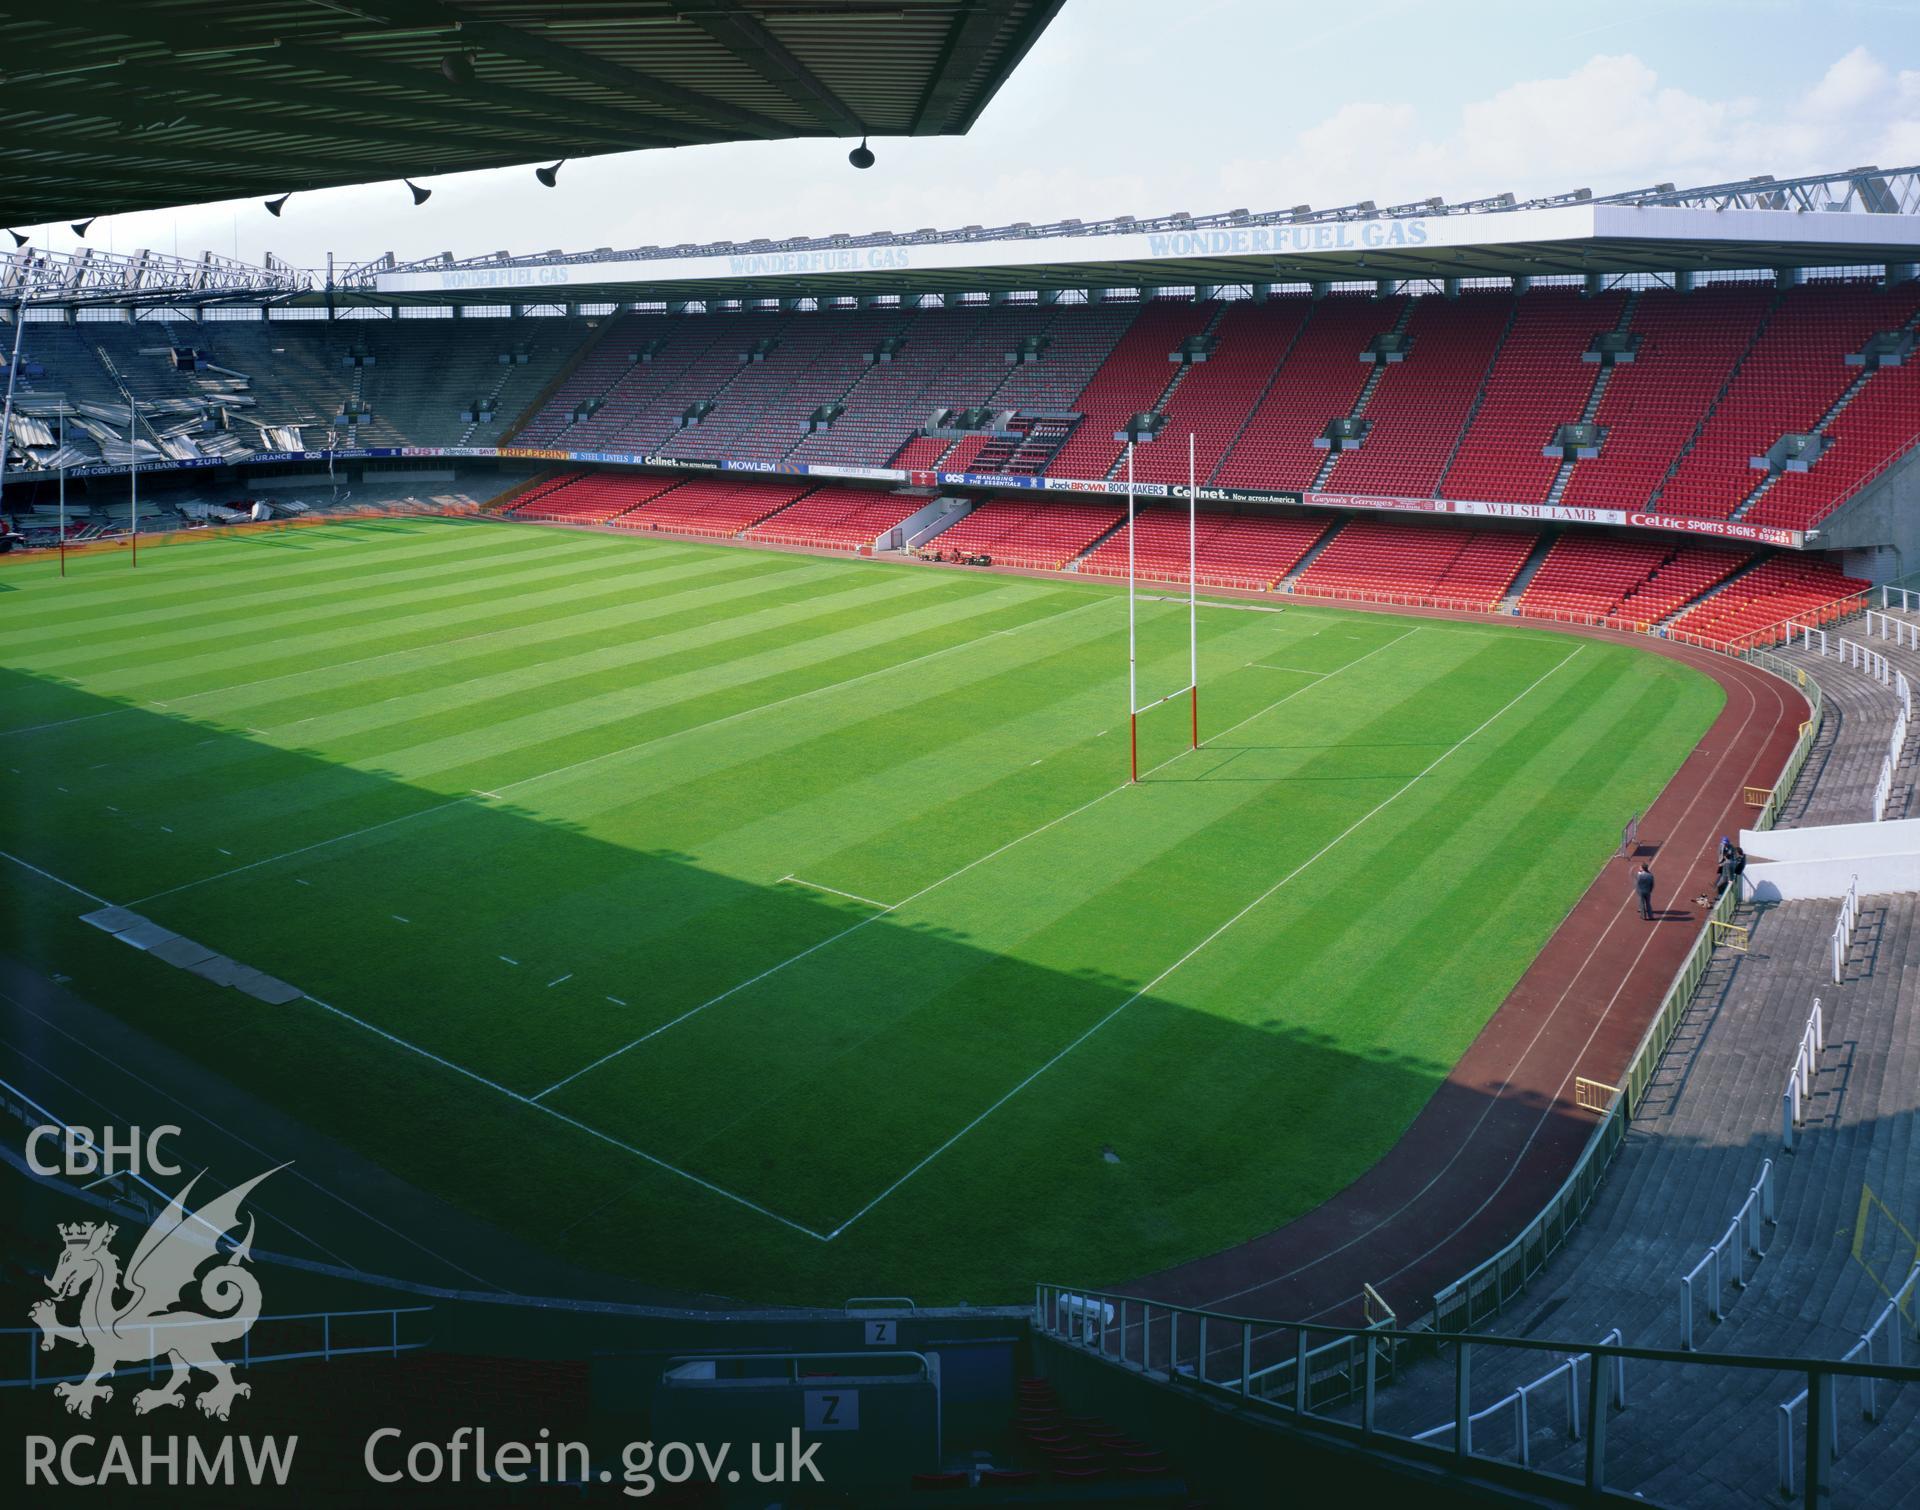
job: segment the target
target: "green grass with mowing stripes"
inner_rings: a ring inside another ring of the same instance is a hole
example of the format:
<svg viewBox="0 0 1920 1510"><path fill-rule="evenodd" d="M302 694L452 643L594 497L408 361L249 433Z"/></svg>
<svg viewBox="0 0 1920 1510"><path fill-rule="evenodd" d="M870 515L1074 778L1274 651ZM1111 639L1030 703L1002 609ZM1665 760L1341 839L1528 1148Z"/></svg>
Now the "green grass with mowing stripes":
<svg viewBox="0 0 1920 1510"><path fill-rule="evenodd" d="M76 563L65 583L39 562L1 574L0 850L299 986L311 999L274 1009L175 971L77 922L91 902L4 861L5 948L415 1180L577 1261L684 1288L790 1301L896 1291L925 1301L1018 1299L1037 1277L1112 1282L1256 1235L1338 1191L1389 1148L1718 709L1716 685L1668 659L1516 627L1450 624L1289 606L1283 614L1204 606L1199 619L1204 749L1187 752L1184 698L1141 719L1143 783L1126 787L1126 598L1110 584L1043 581L474 522L401 521L319 528ZM1185 683L1185 605L1141 604L1141 696Z"/></svg>

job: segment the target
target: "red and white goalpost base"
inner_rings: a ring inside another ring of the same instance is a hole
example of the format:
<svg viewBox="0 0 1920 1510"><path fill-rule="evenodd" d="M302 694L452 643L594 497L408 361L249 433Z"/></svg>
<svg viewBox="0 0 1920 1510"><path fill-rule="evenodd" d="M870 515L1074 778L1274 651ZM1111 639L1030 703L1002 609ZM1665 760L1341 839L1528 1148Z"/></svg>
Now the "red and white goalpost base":
<svg viewBox="0 0 1920 1510"><path fill-rule="evenodd" d="M1139 700L1137 668L1136 601L1137 588L1135 543L1136 502L1134 484L1134 442L1129 439L1126 452L1127 491L1129 680L1129 742L1130 782L1139 782L1138 741L1138 716L1186 694L1190 700L1192 749L1199 749L1197 641L1197 500L1194 435L1189 434L1189 606L1189 683L1143 705Z"/></svg>

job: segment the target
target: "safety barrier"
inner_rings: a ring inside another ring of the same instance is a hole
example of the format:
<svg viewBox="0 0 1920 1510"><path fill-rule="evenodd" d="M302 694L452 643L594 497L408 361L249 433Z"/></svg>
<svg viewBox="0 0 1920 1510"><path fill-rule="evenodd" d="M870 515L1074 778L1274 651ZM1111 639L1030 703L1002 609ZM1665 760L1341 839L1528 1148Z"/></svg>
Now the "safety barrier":
<svg viewBox="0 0 1920 1510"><path fill-rule="evenodd" d="M1234 1318L1130 1296L1114 1296L1041 1287L1037 1303L1047 1331L1143 1372L1220 1387L1250 1400L1291 1402L1300 1410L1318 1409L1352 1394L1355 1380L1370 1366L1376 1378L1391 1377L1398 1355L1392 1347L1383 1358L1364 1359L1369 1346L1360 1336L1343 1335L1315 1347L1291 1325ZM1395 1319L1389 1310L1383 1320L1371 1322L1361 1333L1391 1326Z"/></svg>
<svg viewBox="0 0 1920 1510"><path fill-rule="evenodd" d="M1914 1332L1915 1340L1920 1343L1920 1309L1915 1308L1916 1291L1920 1289L1920 1263L1916 1263L1899 1289L1889 1299L1868 1328L1842 1358L1843 1363L1877 1363L1876 1348L1884 1335L1889 1364L1899 1368L1903 1363L1902 1322ZM1794 1452L1794 1437L1800 1415L1804 1413L1816 1385L1810 1385L1779 1405L1777 1458L1779 1487L1789 1498L1799 1491L1801 1458ZM1837 1461L1843 1452L1835 1377L1828 1375L1818 1383L1827 1461ZM1861 1417L1869 1429L1880 1416L1879 1378L1869 1373L1856 1376ZM1803 1453L1812 1454L1815 1445L1810 1441L1804 1444Z"/></svg>
<svg viewBox="0 0 1920 1510"><path fill-rule="evenodd" d="M1834 650L1837 657L1851 668L1860 671L1885 685L1891 685L1892 666L1885 655L1844 636L1835 636Z"/></svg>
<svg viewBox="0 0 1920 1510"><path fill-rule="evenodd" d="M1782 1098L1782 1146L1785 1151L1792 1152L1795 1144L1795 1130L1804 1120L1805 1103L1810 1093L1812 1076L1817 1072L1817 1060L1824 1047L1824 1023L1821 1000L1816 998L1804 1029Z"/></svg>
<svg viewBox="0 0 1920 1510"><path fill-rule="evenodd" d="M1784 626L1786 633L1785 645L1792 649L1795 632L1799 634L1802 647L1824 657L1828 653L1829 637L1826 630L1790 620Z"/></svg>
<svg viewBox="0 0 1920 1510"><path fill-rule="evenodd" d="M1474 1454L1474 1427L1503 1415L1511 1417L1515 1460L1522 1468L1531 1467L1531 1436L1533 1415L1528 1402L1532 1392L1550 1390L1557 1384L1564 1385L1564 1415L1567 1440L1578 1441L1582 1437L1580 1367L1594 1367L1592 1354L1570 1354L1560 1365L1468 1417L1465 1432L1459 1432L1453 1419L1414 1435L1410 1440L1423 1443L1457 1435L1463 1437L1465 1453ZM1627 1408L1626 1357L1611 1358L1612 1404L1617 1411ZM1601 1343L1614 1344L1623 1340L1617 1327L1601 1337Z"/></svg>
<svg viewBox="0 0 1920 1510"><path fill-rule="evenodd" d="M1857 921L1859 906L1857 880L1856 876L1851 878L1847 893L1843 898L1836 925L1831 938L1831 961L1832 983L1836 985L1843 983L1844 965L1850 948L1852 933Z"/></svg>
<svg viewBox="0 0 1920 1510"><path fill-rule="evenodd" d="M1706 1273L1706 1311L1714 1322L1723 1318L1726 1309L1725 1294L1729 1282L1736 1291L1744 1290L1749 1281L1744 1260L1747 1254L1757 1261L1765 1255L1761 1228L1774 1222L1774 1193L1771 1158L1762 1162L1760 1174L1721 1237L1679 1282L1679 1314L1682 1351L1691 1351L1694 1346L1695 1281Z"/></svg>
<svg viewBox="0 0 1920 1510"><path fill-rule="evenodd" d="M1863 617L1863 632L1869 636L1891 641L1899 648L1907 648L1920 651L1920 624L1893 617L1884 611L1868 610Z"/></svg>
<svg viewBox="0 0 1920 1510"><path fill-rule="evenodd" d="M1280 1424L1358 1443L1370 1450L1429 1467L1462 1466L1477 1455L1472 1445L1473 1423L1521 1409L1507 1395L1487 1410L1474 1410L1471 1394L1474 1360L1490 1353L1544 1353L1558 1365L1524 1392L1565 1379L1568 1360L1584 1371L1583 1462L1574 1470L1590 1494L1620 1486L1607 1483L1607 1446L1611 1416L1626 1405L1624 1365L1665 1364L1713 1374L1706 1387L1677 1394L1647 1429L1669 1432L1676 1452L1695 1444L1719 1395L1718 1378L1754 1373L1800 1375L1815 1401L1830 1401L1836 1378L1920 1384L1920 1368L1865 1355L1836 1360L1626 1346L1611 1338L1589 1343L1460 1332L1446 1335L1397 1328L1342 1326L1254 1317L1043 1284L1036 1287L1035 1334L1159 1386L1209 1394ZM1420 1351L1451 1357L1455 1418L1439 1430L1412 1435L1381 1426L1377 1398L1395 1358ZM1260 1344L1287 1343L1298 1361L1294 1389L1278 1392L1257 1390L1253 1357ZM1348 1376L1339 1395L1345 1414L1329 1415L1315 1397L1307 1359L1329 1357ZM1809 1507L1823 1504L1824 1460L1819 1452L1807 1451L1799 1468ZM1164 1351L1128 1345L1129 1335L1151 1335L1157 1323L1172 1344L1188 1338L1198 1343L1194 1364L1177 1344ZM1109 1315L1139 1318L1134 1327L1088 1326L1089 1319ZM1829 1413L1817 1409L1813 1444L1821 1440Z"/></svg>
<svg viewBox="0 0 1920 1510"><path fill-rule="evenodd" d="M402 1340L401 1317L432 1314L429 1306L262 1315L235 1340L236 1349L224 1357L188 1358L187 1363L204 1369L210 1362L240 1370L268 1363L369 1355L394 1356L428 1346L425 1336ZM172 1329L187 1333L205 1332L206 1319L195 1315L177 1319L163 1315L152 1321L122 1328L122 1335L142 1338L146 1361L116 1364L113 1373L119 1378L155 1377L164 1364L171 1371L171 1352L164 1335ZM62 1373L41 1372L39 1361L44 1333L37 1327L0 1329L0 1337L19 1337L25 1342L25 1371L0 1379L0 1388L35 1388L86 1380L88 1369ZM294 1330L288 1346L256 1352L256 1338L285 1328ZM181 1346L199 1348L197 1339Z"/></svg>
<svg viewBox="0 0 1920 1510"><path fill-rule="evenodd" d="M1832 624L1856 617L1871 608L1871 589L1845 595L1811 609L1800 609L1792 615L1758 629L1746 632L1726 642L1730 652L1735 653L1790 643L1793 630L1811 624L1816 626Z"/></svg>
<svg viewBox="0 0 1920 1510"><path fill-rule="evenodd" d="M1876 783L1872 809L1875 822L1884 821L1891 798L1896 772L1903 757L1910 717L1904 704L1897 714L1890 737L1888 753L1883 759L1882 767Z"/></svg>
<svg viewBox="0 0 1920 1510"><path fill-rule="evenodd" d="M1741 658L1796 686L1810 703L1811 717L1800 725L1799 737L1771 794L1752 826L1757 831L1769 830L1777 824L1783 806L1810 754L1824 717L1824 695L1818 681L1802 668L1766 650L1754 649L1746 652Z"/></svg>
<svg viewBox="0 0 1920 1510"><path fill-rule="evenodd" d="M1885 609L1898 607L1903 612L1920 612L1920 591L1906 589L1894 586L1882 586L1880 590L1881 596L1881 607Z"/></svg>

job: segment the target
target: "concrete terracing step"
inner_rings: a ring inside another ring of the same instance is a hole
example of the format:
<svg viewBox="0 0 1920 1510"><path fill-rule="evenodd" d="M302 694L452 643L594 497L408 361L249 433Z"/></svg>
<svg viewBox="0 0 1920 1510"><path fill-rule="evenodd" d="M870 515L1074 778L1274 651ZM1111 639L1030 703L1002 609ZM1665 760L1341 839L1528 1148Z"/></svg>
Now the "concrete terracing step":
<svg viewBox="0 0 1920 1510"><path fill-rule="evenodd" d="M1838 988L1825 979L1834 908L1821 901L1740 910L1752 931L1749 953L1720 951L1693 997L1595 1201L1568 1243L1493 1329L1577 1343L1619 1328L1629 1345L1677 1346L1679 1279L1720 1234L1766 1159L1773 1160L1777 1220L1717 1323L1696 1305L1696 1350L1839 1357L1873 1320L1912 1261L1911 1238L1879 1218L1857 1233L1865 1190L1894 1213L1920 1210L1920 1119L1913 1088L1920 1083L1920 896L1864 898L1853 970ZM1660 1503L1717 1508L1774 1503L1779 1403L1800 1388L1794 1376L1644 1365L1629 1374L1629 1407L1609 1420L1607 1486ZM1920 1388L1883 1392L1883 1420L1869 1429L1846 1396L1841 1417L1844 1452L1832 1471L1836 1504L1904 1504L1920 1461ZM1794 1153L1782 1151L1778 1112L1794 1049L1816 994L1822 999L1828 1029ZM1395 1429L1441 1424L1452 1416L1451 1357L1404 1371L1384 1409ZM1534 1464L1578 1477L1583 1444L1566 1440L1554 1394L1534 1395ZM1486 1349L1475 1357L1475 1407L1545 1373L1547 1359ZM1487 1423L1477 1446L1504 1455L1511 1439L1506 1426Z"/></svg>
<svg viewBox="0 0 1920 1510"><path fill-rule="evenodd" d="M1780 817L1783 827L1872 821L1872 797L1889 745L1898 706L1894 692L1870 675L1847 664L1836 651L1841 631L1829 630L1827 656L1799 644L1778 651L1786 659L1805 668L1819 684L1823 695L1823 726ZM1903 810L1908 787L1900 788Z"/></svg>

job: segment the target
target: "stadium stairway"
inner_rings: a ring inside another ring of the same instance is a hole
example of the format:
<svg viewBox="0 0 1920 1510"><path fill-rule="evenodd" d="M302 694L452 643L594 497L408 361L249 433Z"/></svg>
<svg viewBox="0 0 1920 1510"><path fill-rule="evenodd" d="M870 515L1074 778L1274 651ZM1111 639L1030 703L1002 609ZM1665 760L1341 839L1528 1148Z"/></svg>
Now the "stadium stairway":
<svg viewBox="0 0 1920 1510"><path fill-rule="evenodd" d="M1303 574L1314 562L1319 555L1328 548L1355 516L1337 515L1323 535L1292 566L1275 585L1274 590L1280 592L1292 592Z"/></svg>
<svg viewBox="0 0 1920 1510"><path fill-rule="evenodd" d="M1776 1222L1762 1228L1763 1257L1744 1259L1745 1288L1729 1287L1723 1320L1711 1319L1702 1289L1694 1309L1694 1350L1838 1358L1859 1339L1914 1261L1912 1242L1862 1197L1865 1189L1896 1212L1911 1212L1920 1191L1920 1120L1912 1090L1920 1082L1920 897L1865 898L1843 985L1827 981L1833 905L1803 901L1738 915L1753 930L1750 953L1721 951L1693 997L1593 1204L1566 1244L1508 1313L1481 1329L1581 1343L1618 1329L1627 1345L1680 1348L1679 1283L1724 1231L1767 1161L1772 1160ZM1608 1487L1659 1503L1704 1507L1761 1505L1777 1497L1779 1406L1803 1387L1798 1376L1636 1365L1627 1378L1628 1405L1607 1422ZM1882 1389L1882 1419L1870 1427L1842 1392L1842 1456L1832 1467L1835 1505L1897 1504L1920 1470L1920 1388ZM1382 1426L1416 1433L1452 1420L1452 1354L1440 1358L1407 1367L1380 1405ZM1781 1095L1814 998L1821 997L1828 1027L1794 1153L1781 1148ZM1585 1443L1569 1439L1555 1390L1533 1398L1529 1444L1533 1466L1578 1478ZM1477 1411L1548 1372L1545 1359L1483 1347L1474 1356L1473 1403ZM1516 1450L1510 1414L1476 1426L1476 1452L1513 1459Z"/></svg>
<svg viewBox="0 0 1920 1510"><path fill-rule="evenodd" d="M1498 607L1502 612L1514 612L1529 583L1545 562L1561 532L1557 529L1549 528L1542 531L1531 553L1510 584Z"/></svg>
<svg viewBox="0 0 1920 1510"><path fill-rule="evenodd" d="M1363 418L1372 399L1391 368L1389 364L1378 362L1374 364L1346 416L1349 421L1357 421ZM1327 489L1331 475L1338 464L1349 453L1329 448L1326 458L1312 480L1311 487L1315 491ZM1387 333L1394 337L1404 337L1416 308L1416 301L1408 300L1402 308L1394 324Z"/></svg>
<svg viewBox="0 0 1920 1510"><path fill-rule="evenodd" d="M1872 802L1898 709L1895 693L1865 671L1852 668L1833 647L1840 633L1829 631L1829 655L1797 644L1774 652L1807 670L1819 683L1823 696L1823 723L1807 762L1820 778L1812 784L1798 783L1781 813L1781 825L1795 827L1873 821ZM1896 773L1906 772L1889 804L1887 817L1906 817L1913 783L1914 740L1908 739L1908 759ZM1910 681L1920 685L1920 655L1875 640L1872 645L1905 671Z"/></svg>

